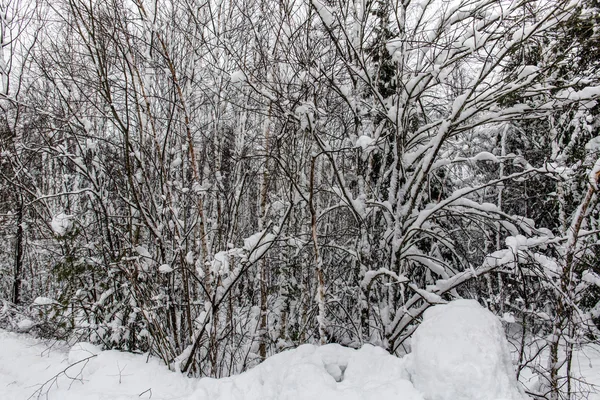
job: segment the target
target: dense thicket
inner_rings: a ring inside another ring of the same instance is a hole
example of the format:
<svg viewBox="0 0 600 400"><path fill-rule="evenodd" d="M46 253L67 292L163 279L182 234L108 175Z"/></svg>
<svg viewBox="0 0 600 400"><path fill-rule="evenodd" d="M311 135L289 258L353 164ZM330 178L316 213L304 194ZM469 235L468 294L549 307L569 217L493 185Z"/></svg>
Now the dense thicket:
<svg viewBox="0 0 600 400"><path fill-rule="evenodd" d="M1 22L0 231L0 297L5 302L0 321L15 328L26 313L41 334L95 341L107 347L155 353L173 368L195 375L223 376L238 372L278 351L307 342L338 342L352 347L371 342L397 354L410 350L410 337L426 307L460 297L475 298L504 319L515 346L519 372L528 367L540 377L530 394L555 399L582 395L584 388L571 373L572 347L597 338L600 312L597 183L600 170L598 127L598 10L594 1L408 0L305 1L77 0L25 2L3 1Z"/></svg>

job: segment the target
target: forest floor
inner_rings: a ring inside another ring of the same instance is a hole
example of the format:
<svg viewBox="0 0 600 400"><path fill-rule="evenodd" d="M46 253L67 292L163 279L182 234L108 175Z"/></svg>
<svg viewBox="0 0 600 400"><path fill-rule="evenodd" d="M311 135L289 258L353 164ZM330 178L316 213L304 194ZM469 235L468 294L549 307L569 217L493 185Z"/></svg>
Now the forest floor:
<svg viewBox="0 0 600 400"><path fill-rule="evenodd" d="M27 334L10 332L0 329L0 400L46 399L51 400L131 400L135 399L174 400L395 400L451 399L472 400L519 400L528 398L515 389L514 377L503 382L503 367L495 371L488 366L500 360L506 368L506 357L495 357L491 352L481 352L481 346L475 355L479 360L469 359L469 349L456 345L451 351L435 331L440 331L441 321L422 329L418 341L419 349L402 358L392 356L380 348L367 345L357 350L333 344L322 346L305 345L270 357L263 363L240 375L219 379L193 379L168 370L160 361L143 355L120 352L115 350L103 351L87 342L69 346L62 342L40 340ZM600 347L589 346L575 355L575 366L587 382L600 386ZM493 347L489 340L494 334L482 334L479 339L476 332L470 331L466 343L477 348L480 338ZM445 313L448 321L455 321L449 308ZM464 311L454 308L464 314L473 315L473 308L468 308ZM589 394L589 399L600 400L600 393ZM448 337L452 327L446 325L443 338ZM453 349L460 361L451 358ZM487 389L480 385L487 379Z"/></svg>

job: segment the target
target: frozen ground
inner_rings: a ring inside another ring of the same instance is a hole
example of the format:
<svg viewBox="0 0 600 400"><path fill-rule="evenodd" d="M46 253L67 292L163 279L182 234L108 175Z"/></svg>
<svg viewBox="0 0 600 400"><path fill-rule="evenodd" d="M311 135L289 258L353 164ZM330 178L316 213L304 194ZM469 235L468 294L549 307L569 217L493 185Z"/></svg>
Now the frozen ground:
<svg viewBox="0 0 600 400"><path fill-rule="evenodd" d="M39 398L53 400L107 400L160 399L201 400L475 400L519 400L528 398L519 391L512 375L506 343L498 320L474 302L459 301L430 309L414 338L414 353L402 359L391 356L381 349L368 345L356 350L334 345L319 347L307 345L271 357L255 368L235 377L220 379L190 379L168 370L157 361L143 356L113 351L102 351L90 344L79 344L71 348L58 344L53 345L25 335L0 330L0 400ZM591 347L585 354L580 353L577 359L586 378L600 385L600 350Z"/></svg>

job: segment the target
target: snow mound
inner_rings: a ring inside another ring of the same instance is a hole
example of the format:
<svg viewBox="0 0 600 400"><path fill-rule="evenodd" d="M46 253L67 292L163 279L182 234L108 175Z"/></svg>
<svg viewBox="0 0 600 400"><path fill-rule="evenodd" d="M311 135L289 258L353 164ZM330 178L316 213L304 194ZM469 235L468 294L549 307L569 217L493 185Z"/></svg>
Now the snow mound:
<svg viewBox="0 0 600 400"><path fill-rule="evenodd" d="M35 324L32 320L28 319L25 319L18 322L17 327L20 332L27 332L32 329L35 325Z"/></svg>
<svg viewBox="0 0 600 400"><path fill-rule="evenodd" d="M73 216L64 214L65 213L61 213L55 216L54 216L51 222L51 226L52 230L57 236L62 237L69 233L73 227Z"/></svg>
<svg viewBox="0 0 600 400"><path fill-rule="evenodd" d="M506 339L500 322L496 316L473 300L457 300L445 305L434 306L425 312L423 323L417 328L412 340L412 352L409 357L411 379L416 389L420 391L426 400L523 400L529 398L519 392Z"/></svg>
<svg viewBox="0 0 600 400"><path fill-rule="evenodd" d="M410 367L410 361L393 357L380 348L366 345L358 351L333 344L319 347L307 345L272 356L261 364L243 374L223 379L191 379L182 374L170 371L157 359L147 355L126 353L114 350L104 351L89 343L80 343L70 348L63 342L50 342L0 329L0 399L5 400L40 398L51 400L137 400L143 399L162 400L292 400L419 400L440 398L419 394L411 382L405 367ZM483 389L477 377L469 371L470 376L458 379L454 368L465 374L465 369L458 362L451 370L438 368L430 373L431 381L425 383L448 392L446 397L458 400L476 398L487 399L492 398L487 391L476 392ZM577 363L581 364L584 377L591 383L599 384L600 347L595 346L576 353ZM463 310L456 310L456 303L446 307L459 318L464 313L481 315L482 310L467 303ZM442 354L447 354L449 347L424 340L420 345L432 345ZM522 399L511 384L503 399ZM457 322L436 325L443 329L456 326ZM483 318L473 318L478 322L489 323L485 312ZM435 316L429 312L426 319L430 325ZM465 388L472 387L469 398L464 395ZM600 395L592 394L589 400L600 400ZM459 332L452 330L447 335L455 335ZM417 335L426 340L425 332ZM446 387L442 386L441 379L446 379ZM443 330L436 330L438 337ZM481 368L476 364L472 369ZM497 380L498 374L491 377Z"/></svg>
<svg viewBox="0 0 600 400"><path fill-rule="evenodd" d="M293 350L286 351L270 357L258 366L240 375L223 379L201 379L195 398L209 398L213 400L306 400L322 399L333 400L422 400L423 398L415 389L408 379L403 360L389 354L380 348L367 345L358 350L347 348L334 344L323 346L303 345Z"/></svg>

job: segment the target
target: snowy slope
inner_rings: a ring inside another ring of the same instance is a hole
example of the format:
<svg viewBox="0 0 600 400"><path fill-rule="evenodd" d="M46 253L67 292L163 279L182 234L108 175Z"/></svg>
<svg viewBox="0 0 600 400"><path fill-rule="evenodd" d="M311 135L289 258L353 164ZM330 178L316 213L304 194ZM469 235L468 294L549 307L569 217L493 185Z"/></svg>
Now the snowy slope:
<svg viewBox="0 0 600 400"><path fill-rule="evenodd" d="M70 362L93 354L83 355L79 345L74 346L78 349L69 356L69 349L63 345L46 342L23 335L0 330L0 400L24 400L30 398L42 398L52 400L117 400L150 398L149 394L138 396L143 392L152 389L152 399L185 399L195 390L195 382L180 375L169 371L156 360L150 360L147 364L144 356L112 351L100 352L97 356L68 368ZM66 369L65 374L61 374L57 381L52 378Z"/></svg>
<svg viewBox="0 0 600 400"><path fill-rule="evenodd" d="M518 391L501 326L497 318L473 301L456 301L446 305L433 307L424 315L424 321L413 337L413 353L403 358L392 357L382 349L368 345L356 350L332 344L321 347L306 345L272 356L258 366L240 375L221 379L191 379L170 371L157 360L138 355L113 351L103 351L88 343L81 343L69 348L63 344L53 344L25 335L0 330L0 400L18 400L38 397L51 400L127 400L139 399L170 400L456 400L523 400L528 398ZM590 347L584 352L578 353L576 359L587 380L600 384L600 348ZM600 400L600 396L593 394L590 399Z"/></svg>
<svg viewBox="0 0 600 400"><path fill-rule="evenodd" d="M403 360L389 355L382 349L367 345L359 350L354 350L335 345L328 345L321 347L310 345L304 345L294 350L281 353L270 358L257 367L236 377L218 380L203 379L197 390L203 395L197 398L249 400L311 400L316 399L339 400L421 400L422 396L415 390L406 373Z"/></svg>
<svg viewBox="0 0 600 400"><path fill-rule="evenodd" d="M409 380L404 367L404 360L391 356L382 349L368 345L357 351L334 344L321 347L306 345L271 357L259 366L239 376L221 379L190 379L169 371L156 360L145 361L147 357L114 351L101 351L89 344L76 344L70 352L65 346L49 347L48 343L20 334L0 331L0 398L4 400L26 399L33 395L41 394L43 398L65 400L78 399L138 399L149 398L156 399L267 400L305 399L350 400L421 400L422 396L416 391ZM75 363L69 368L55 381L51 378Z"/></svg>

